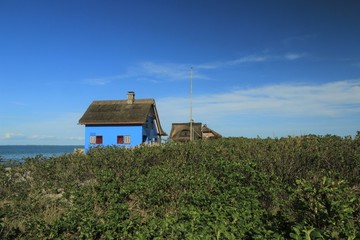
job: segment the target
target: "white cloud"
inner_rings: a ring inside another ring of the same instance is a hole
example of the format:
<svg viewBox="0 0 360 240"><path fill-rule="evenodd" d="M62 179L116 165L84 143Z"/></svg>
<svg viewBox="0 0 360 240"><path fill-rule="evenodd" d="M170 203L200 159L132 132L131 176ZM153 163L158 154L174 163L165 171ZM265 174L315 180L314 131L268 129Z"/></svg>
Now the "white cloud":
<svg viewBox="0 0 360 240"><path fill-rule="evenodd" d="M196 65L193 67L196 69L204 69L202 70L216 69L229 67L233 67L237 65L248 63L255 63L268 61L268 60L272 58L270 56L262 55L251 55L243 57L233 60L221 61L205 63Z"/></svg>
<svg viewBox="0 0 360 240"><path fill-rule="evenodd" d="M164 82L189 80L190 76L190 71L191 65L185 64L164 63L164 64L152 62L145 62L140 65L139 70L140 76L156 80L161 80L161 82ZM208 80L209 77L198 72L197 69L193 69L193 79Z"/></svg>
<svg viewBox="0 0 360 240"><path fill-rule="evenodd" d="M24 134L20 133L9 132L5 132L1 138L1 139L5 140L9 140L23 138L24 136Z"/></svg>
<svg viewBox="0 0 360 240"><path fill-rule="evenodd" d="M73 141L82 142L84 141L84 137L80 137L78 136L76 137L72 136L70 137L66 137L65 140Z"/></svg>
<svg viewBox="0 0 360 240"><path fill-rule="evenodd" d="M144 75L153 76L165 79L174 80L182 80L188 77L186 69L190 67L182 64L159 64L152 62L145 62L140 65L141 67L141 71Z"/></svg>
<svg viewBox="0 0 360 240"><path fill-rule="evenodd" d="M126 76L118 75L113 75L115 76L110 76L94 78L91 78L83 80L83 82L90 85L101 86L106 85L110 83L115 80L123 79Z"/></svg>
<svg viewBox="0 0 360 240"><path fill-rule="evenodd" d="M227 65L236 65L246 63L251 63L264 62L270 59L272 57L266 56L250 55L252 56L247 56L231 61L227 62L226 66Z"/></svg>
<svg viewBox="0 0 360 240"><path fill-rule="evenodd" d="M59 144L64 145L75 144L73 145L83 144L84 131L84 127L77 124L82 114L83 113L76 113L67 112L61 113L49 117L48 115L44 118L40 117L36 120L32 121L27 121L26 123L19 125L0 126L0 133L5 132L0 135L0 144L42 144L46 145L51 144ZM4 129L8 129L8 131L4 131Z"/></svg>
<svg viewBox="0 0 360 240"><path fill-rule="evenodd" d="M28 137L29 139L36 140L55 140L57 139L56 136L46 135L32 135Z"/></svg>
<svg viewBox="0 0 360 240"><path fill-rule="evenodd" d="M84 82L90 85L94 85L99 86L105 85L111 82L110 81L110 80L106 78L96 78L92 79L88 79L84 80Z"/></svg>
<svg viewBox="0 0 360 240"><path fill-rule="evenodd" d="M195 96L193 100L193 112L194 120L214 125L215 128L228 133L234 132L233 127L244 124L243 119L256 116L260 119L277 118L282 124L286 125L286 118L325 118L329 120L329 125L336 125L336 119L355 118L360 121L360 79L355 80L331 82L316 85L312 84L307 84L299 85L289 84L271 85L260 87L245 89L237 89L229 92L207 95ZM169 126L174 122L185 122L189 121L189 99L183 98L167 98L157 100L157 104L162 122ZM232 131L228 128L232 124ZM354 125L357 120L353 119Z"/></svg>
<svg viewBox="0 0 360 240"><path fill-rule="evenodd" d="M303 53L298 54L300 53L288 53L284 55L284 58L288 60L296 60L305 56L305 54Z"/></svg>
<svg viewBox="0 0 360 240"><path fill-rule="evenodd" d="M131 67L129 67L125 73L111 76L91 78L82 81L87 84L99 86L106 85L114 81L127 79L138 80L143 80L150 81L154 83L157 83L189 80L190 70L191 64L171 63L159 63L151 61L145 61ZM193 64L193 79L204 80L209 80L212 78L203 71L222 68L231 68L243 64L258 63L272 61L282 61L280 60L291 61L296 60L305 56L305 53L289 53L282 55L251 55L245 56L232 60L210 62L199 64Z"/></svg>
<svg viewBox="0 0 360 240"><path fill-rule="evenodd" d="M15 101L9 103L15 106L21 107L25 107L29 105L23 102Z"/></svg>
<svg viewBox="0 0 360 240"><path fill-rule="evenodd" d="M114 81L128 79L135 80L150 81L154 83L165 82L181 81L189 79L190 71L190 65L185 64L165 63L159 63L148 61L139 64L131 67L123 74L116 75L103 77L93 78L83 80L84 83L91 85L98 85L96 86L106 85ZM207 76L200 73L194 68L193 74L193 78L196 79L205 80L209 79Z"/></svg>
<svg viewBox="0 0 360 240"><path fill-rule="evenodd" d="M2 135L1 140L16 142L21 141L29 141L46 140L56 140L56 138L55 136L45 135L27 135L23 133L19 133L7 132Z"/></svg>
<svg viewBox="0 0 360 240"><path fill-rule="evenodd" d="M242 64L257 63L259 63L271 61L283 61L281 60L289 61L296 60L305 56L305 54L303 53L286 53L288 54L280 55L252 55L246 56L233 60L213 62L196 65L195 68L207 70L205 69L215 69L231 67L235 67Z"/></svg>
<svg viewBox="0 0 360 240"><path fill-rule="evenodd" d="M158 63L150 61L146 61L128 69L128 72L123 75L113 76L115 77L99 78L102 80L106 80L130 78L137 79L145 80L149 80L155 83L163 82L180 81L189 80L190 70L191 64L165 63ZM211 62L193 65L193 79L206 80L211 80L208 74L204 73L207 70L223 68L228 68L235 67L242 64L253 63L258 63L270 61L275 60L295 60L299 58L304 56L304 54L294 53L288 53L283 56L271 55L250 55L231 60Z"/></svg>

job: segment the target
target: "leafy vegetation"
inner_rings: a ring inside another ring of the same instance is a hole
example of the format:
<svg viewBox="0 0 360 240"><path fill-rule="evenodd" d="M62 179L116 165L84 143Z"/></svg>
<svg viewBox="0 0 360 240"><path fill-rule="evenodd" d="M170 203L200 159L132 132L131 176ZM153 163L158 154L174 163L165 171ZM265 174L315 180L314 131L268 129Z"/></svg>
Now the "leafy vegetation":
<svg viewBox="0 0 360 240"><path fill-rule="evenodd" d="M24 164L0 165L0 238L5 239L206 239L360 239L360 205L359 201L360 175L360 132L356 137L318 136L312 135L274 139L225 138L212 141L198 141L181 144L171 143L154 147L142 147L131 149L111 147L93 149L86 155L72 154L49 158L41 156L25 159Z"/></svg>

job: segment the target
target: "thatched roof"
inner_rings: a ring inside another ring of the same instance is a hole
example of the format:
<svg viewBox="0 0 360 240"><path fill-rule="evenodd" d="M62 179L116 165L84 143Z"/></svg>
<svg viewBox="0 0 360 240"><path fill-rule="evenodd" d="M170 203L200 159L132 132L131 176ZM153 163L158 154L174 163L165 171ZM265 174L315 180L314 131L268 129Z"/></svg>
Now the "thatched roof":
<svg viewBox="0 0 360 240"><path fill-rule="evenodd" d="M189 141L190 139L190 123L174 123L173 122L172 127L170 134L170 138L175 141ZM192 123L192 125L194 132L194 139L201 139L202 136L201 131L201 123Z"/></svg>
<svg viewBox="0 0 360 240"><path fill-rule="evenodd" d="M212 129L208 128L206 124L205 123L202 127L202 134L203 138L220 138L223 136Z"/></svg>
<svg viewBox="0 0 360 240"><path fill-rule="evenodd" d="M141 125L146 123L148 115L152 115L156 121L158 131L160 135L165 136L167 135L161 127L159 118L155 104L155 99L134 99L130 104L128 100L115 100L93 101L88 108L79 121L80 124L91 125Z"/></svg>
<svg viewBox="0 0 360 240"><path fill-rule="evenodd" d="M182 142L191 140L190 139L190 123L173 123L172 126L170 137L173 141L177 141ZM218 133L199 122L194 122L192 123L194 134L194 139L200 139L217 138L221 138L222 136Z"/></svg>

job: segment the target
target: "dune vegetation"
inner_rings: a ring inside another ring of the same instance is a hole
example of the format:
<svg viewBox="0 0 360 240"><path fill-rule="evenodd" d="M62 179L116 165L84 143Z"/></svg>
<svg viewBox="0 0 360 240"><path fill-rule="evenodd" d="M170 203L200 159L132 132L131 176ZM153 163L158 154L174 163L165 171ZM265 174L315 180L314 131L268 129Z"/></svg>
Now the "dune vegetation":
<svg viewBox="0 0 360 240"><path fill-rule="evenodd" d="M86 154L71 154L48 158L41 156L25 159L24 163L9 163L0 165L0 239L229 239L360 239L360 131L355 137L321 136L310 135L272 139L226 138L210 141L196 141L189 143L169 143L159 146L127 149L114 147L94 148Z"/></svg>

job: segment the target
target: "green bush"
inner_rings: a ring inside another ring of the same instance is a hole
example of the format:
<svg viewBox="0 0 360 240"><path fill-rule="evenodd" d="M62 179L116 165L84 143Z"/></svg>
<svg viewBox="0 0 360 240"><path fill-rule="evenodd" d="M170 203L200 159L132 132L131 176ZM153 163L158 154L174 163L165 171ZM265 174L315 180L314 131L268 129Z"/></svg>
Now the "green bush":
<svg viewBox="0 0 360 240"><path fill-rule="evenodd" d="M24 164L0 165L0 238L7 239L192 239L359 239L359 194L360 138L309 135L308 136L271 139L224 138L213 141L196 141L189 143L169 143L161 146L132 148L102 147L91 149L86 155L72 154L48 158L41 156L25 159Z"/></svg>
<svg viewBox="0 0 360 240"><path fill-rule="evenodd" d="M360 226L359 219L359 194L358 194L346 185L344 181L335 181L324 176L322 179L318 179L306 180L302 179L297 181L297 186L292 197L292 207L295 217L296 229L300 230L311 229L313 234L316 233L317 238L326 239L355 239L360 237L358 230Z"/></svg>

